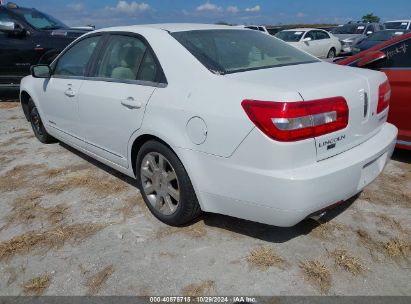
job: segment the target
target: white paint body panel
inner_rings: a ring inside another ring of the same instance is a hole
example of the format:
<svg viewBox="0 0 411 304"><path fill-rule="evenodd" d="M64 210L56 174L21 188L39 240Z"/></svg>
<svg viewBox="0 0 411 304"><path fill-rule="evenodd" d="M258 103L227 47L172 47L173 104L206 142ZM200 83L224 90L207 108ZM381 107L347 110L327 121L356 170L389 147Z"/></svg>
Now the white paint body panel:
<svg viewBox="0 0 411 304"><path fill-rule="evenodd" d="M183 25L179 24L114 28L105 31L121 31L138 33L145 37L155 52L167 78L168 86L160 87L86 80L79 86L78 99L73 103L72 116L67 118L67 128L79 133L76 143L58 131L48 121L61 115L44 91L44 85L55 80L34 79L30 75L22 80L21 91L29 94L37 106L46 128L50 134L102 162L134 178L132 165L135 161L131 156L132 145L140 136L149 135L157 137L171 146L187 170L203 211L220 213L264 223L281 226L292 226L312 213L356 194L367 184L377 177L392 154L398 130L385 121L386 111L367 122L362 121L362 105L358 98L358 90L366 90L370 95L370 107L376 107L376 89L386 78L383 73L338 66L321 62L282 67L225 75L214 75L199 62L165 30L174 31L196 29L218 29L227 27L203 25ZM336 133L295 142L285 143L273 141L261 132L249 119L241 106L242 99L296 102L342 95L346 99L350 110L349 127L342 131L348 140L330 153L317 148L318 141L337 136ZM121 100L129 96L142 102L141 108L131 110L121 106ZM187 133L187 123L194 117L200 117L206 127L206 139L202 138L203 124L196 125ZM64 88L56 87L53 97L58 99L57 103L68 102L56 92Z"/></svg>

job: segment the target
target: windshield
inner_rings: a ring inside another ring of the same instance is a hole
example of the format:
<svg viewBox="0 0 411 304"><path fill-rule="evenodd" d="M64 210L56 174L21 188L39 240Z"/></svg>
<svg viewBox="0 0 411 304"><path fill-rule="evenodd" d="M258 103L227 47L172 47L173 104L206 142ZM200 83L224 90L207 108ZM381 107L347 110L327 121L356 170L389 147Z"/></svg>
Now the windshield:
<svg viewBox="0 0 411 304"><path fill-rule="evenodd" d="M387 29L407 29L409 24L409 22L388 22L384 24Z"/></svg>
<svg viewBox="0 0 411 304"><path fill-rule="evenodd" d="M299 42L305 32L301 31L283 31L278 33L275 36L280 39L287 42Z"/></svg>
<svg viewBox="0 0 411 304"><path fill-rule="evenodd" d="M196 57L199 61L211 71L218 74L232 73L280 66L302 64L320 61L313 57L275 38L256 31L240 30L198 30L196 31L189 31L172 33L171 35Z"/></svg>
<svg viewBox="0 0 411 304"><path fill-rule="evenodd" d="M16 13L22 17L23 17L26 22L36 29L41 30L45 30L49 29L52 30L57 29L68 28L65 24L58 20L50 16L35 10L21 10L17 11L16 9Z"/></svg>
<svg viewBox="0 0 411 304"><path fill-rule="evenodd" d="M348 24L343 26L337 27L331 30L331 33L336 34L363 34L365 27L364 25L352 24Z"/></svg>
<svg viewBox="0 0 411 304"><path fill-rule="evenodd" d="M405 31L398 31L392 30L394 31L381 31L376 33L372 35L367 39L370 41L386 41L390 40L395 37L405 34Z"/></svg>

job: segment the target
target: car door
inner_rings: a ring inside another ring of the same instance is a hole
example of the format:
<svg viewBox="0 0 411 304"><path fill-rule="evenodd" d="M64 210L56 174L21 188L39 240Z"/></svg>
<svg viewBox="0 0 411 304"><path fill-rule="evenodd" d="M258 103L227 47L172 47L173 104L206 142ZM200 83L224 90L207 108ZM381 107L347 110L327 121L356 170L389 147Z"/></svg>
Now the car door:
<svg viewBox="0 0 411 304"><path fill-rule="evenodd" d="M28 75L30 66L35 63L37 58L34 43L28 34L24 31L20 33L8 33L0 31L0 84L8 84L12 83L19 84L21 78ZM0 23L14 22L15 24L19 24L18 20L9 14L4 10L0 9Z"/></svg>
<svg viewBox="0 0 411 304"><path fill-rule="evenodd" d="M92 153L123 167L128 167L128 142L134 132L139 129L142 123L146 105L154 91L159 84L159 78L162 73L158 62L153 52L143 37L131 34L111 34L105 48L101 53L91 74L85 81L81 88L79 97L80 113L82 124L82 135L85 139L86 149Z"/></svg>
<svg viewBox="0 0 411 304"><path fill-rule="evenodd" d="M398 127L399 131L398 139L400 144L407 146L408 149L411 149L411 124L410 120L411 114L411 39L407 39L383 49L387 57L387 59L378 63L378 67L381 71L385 72L391 84L392 92L389 116L387 120Z"/></svg>
<svg viewBox="0 0 411 304"><path fill-rule="evenodd" d="M306 38L311 38L311 40L309 41L302 41L300 42L301 46L301 49L313 55L314 56L318 57L319 55L318 42L317 44L315 33L314 31L307 31L302 39L302 40Z"/></svg>
<svg viewBox="0 0 411 304"><path fill-rule="evenodd" d="M81 147L85 145L80 133L79 109L78 100L78 93L83 83L86 72L93 57L94 52L98 49L99 43L102 39L102 35L94 35L82 39L74 44L61 55L53 64L52 68L53 72L52 77L44 82L42 96L39 98L41 102L41 107L45 115L45 123L57 133L59 138L70 143Z"/></svg>
<svg viewBox="0 0 411 304"><path fill-rule="evenodd" d="M324 58L327 57L329 51L332 47L332 44L330 36L326 32L320 31L315 31L316 43L317 41L318 47L318 57Z"/></svg>

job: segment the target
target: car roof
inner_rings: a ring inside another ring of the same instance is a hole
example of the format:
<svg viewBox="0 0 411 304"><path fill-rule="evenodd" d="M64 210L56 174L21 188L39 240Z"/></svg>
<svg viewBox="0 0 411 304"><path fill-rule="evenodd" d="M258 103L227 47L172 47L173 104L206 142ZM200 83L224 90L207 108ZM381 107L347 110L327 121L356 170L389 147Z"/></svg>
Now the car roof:
<svg viewBox="0 0 411 304"><path fill-rule="evenodd" d="M139 29L144 29L161 30L171 32L177 32L199 30L221 30L225 29L242 30L242 28L224 25L202 24L194 23L169 23L165 24L150 24L136 25L128 26L114 27L99 29L98 32L105 31L121 31L138 32Z"/></svg>
<svg viewBox="0 0 411 304"><path fill-rule="evenodd" d="M346 65L351 63L359 59L369 52L376 51L380 49L388 46L395 43L402 41L406 39L411 38L411 32L408 33L400 36L399 36L387 41L381 43L376 45L369 49L363 51L355 55L342 60L337 62L337 64Z"/></svg>
<svg viewBox="0 0 411 304"><path fill-rule="evenodd" d="M326 30L315 28L296 28L292 29L286 29L282 31L308 31L315 30L324 31Z"/></svg>

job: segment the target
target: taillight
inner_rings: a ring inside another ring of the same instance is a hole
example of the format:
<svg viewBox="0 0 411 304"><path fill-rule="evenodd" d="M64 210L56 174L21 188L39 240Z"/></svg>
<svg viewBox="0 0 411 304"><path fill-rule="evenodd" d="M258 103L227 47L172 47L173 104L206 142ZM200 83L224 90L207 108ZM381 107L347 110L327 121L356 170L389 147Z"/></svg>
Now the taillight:
<svg viewBox="0 0 411 304"><path fill-rule="evenodd" d="M342 97L335 97L326 99L298 102L271 102L251 100L244 100L242 103L243 108L250 119L256 126L268 136L274 140L287 142L301 140L319 136L340 130L347 127L349 118L349 111L346 100Z"/></svg>
<svg viewBox="0 0 411 304"><path fill-rule="evenodd" d="M380 113L388 107L390 102L391 94L391 89L390 85L388 81L385 81L384 83L379 86L378 102L377 109L377 114Z"/></svg>

